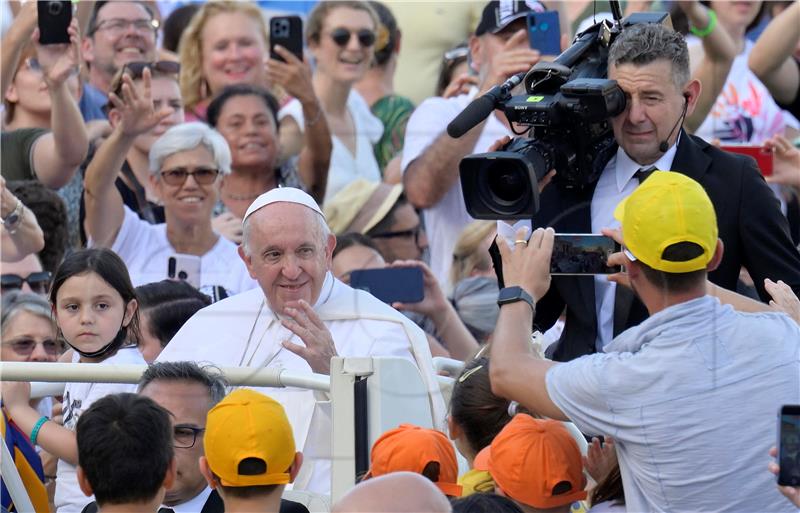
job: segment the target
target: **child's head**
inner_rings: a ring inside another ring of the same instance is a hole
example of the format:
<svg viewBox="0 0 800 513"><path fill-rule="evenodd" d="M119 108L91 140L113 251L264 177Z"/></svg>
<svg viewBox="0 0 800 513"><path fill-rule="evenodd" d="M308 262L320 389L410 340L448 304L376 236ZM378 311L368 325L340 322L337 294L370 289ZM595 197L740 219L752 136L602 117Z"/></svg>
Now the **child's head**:
<svg viewBox="0 0 800 513"><path fill-rule="evenodd" d="M168 412L147 397L128 393L108 395L96 401L79 418L76 430L79 463L78 480L82 491L87 495L94 494L97 502L101 508L106 504L160 504L166 489L172 485L175 475L172 427Z"/></svg>
<svg viewBox="0 0 800 513"><path fill-rule="evenodd" d="M85 249L69 254L55 272L50 293L50 300L58 326L66 342L84 358L102 359L111 355L126 342L136 344L139 338L139 330L136 294L124 262L113 251L106 249Z"/></svg>
<svg viewBox="0 0 800 513"><path fill-rule="evenodd" d="M480 452L473 463L476 469L488 471L495 482L496 492L512 499L523 509L532 508L539 510L551 509L568 512L572 503L586 498L585 481L580 450L575 440L560 421L537 419L525 414L518 414L508 423L487 448Z"/></svg>
<svg viewBox="0 0 800 513"><path fill-rule="evenodd" d="M240 499L256 499L280 496L285 485L293 481L302 463L302 453L296 452L292 429L283 407L269 396L247 389L236 389L208 412L204 441L205 456L200 458L200 468L212 488L218 488L224 501Z"/></svg>
<svg viewBox="0 0 800 513"><path fill-rule="evenodd" d="M473 458L479 451L488 446L495 437L512 418L516 411L522 411L522 407L510 408L511 402L492 393L489 375L489 358L479 357L466 364L461 374L454 383L451 396L449 424L450 436L455 442L457 448L466 458Z"/></svg>

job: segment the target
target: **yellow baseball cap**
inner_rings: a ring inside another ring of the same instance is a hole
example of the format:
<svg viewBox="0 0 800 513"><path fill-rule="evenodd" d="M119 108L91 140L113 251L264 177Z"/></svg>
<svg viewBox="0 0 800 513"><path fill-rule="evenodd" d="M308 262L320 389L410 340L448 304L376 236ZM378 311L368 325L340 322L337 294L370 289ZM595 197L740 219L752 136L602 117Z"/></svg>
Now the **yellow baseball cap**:
<svg viewBox="0 0 800 513"><path fill-rule="evenodd" d="M718 237L717 219L713 205L706 192L700 184L682 173L669 171L655 171L627 198L618 204L614 212L614 217L621 222L624 243L627 249L634 257L653 269L670 273L685 273L705 269L714 255ZM684 261L664 260L663 255L665 248L680 242L690 242L699 245L703 251L697 257Z"/></svg>
<svg viewBox="0 0 800 513"><path fill-rule="evenodd" d="M209 411L204 437L205 455L212 472L219 477L222 485L232 487L286 484L290 482L289 469L295 457L295 445L291 426L282 406L270 397L249 389L236 389ZM240 473L240 464L244 459L254 459L264 461L265 467L264 472L254 475Z"/></svg>

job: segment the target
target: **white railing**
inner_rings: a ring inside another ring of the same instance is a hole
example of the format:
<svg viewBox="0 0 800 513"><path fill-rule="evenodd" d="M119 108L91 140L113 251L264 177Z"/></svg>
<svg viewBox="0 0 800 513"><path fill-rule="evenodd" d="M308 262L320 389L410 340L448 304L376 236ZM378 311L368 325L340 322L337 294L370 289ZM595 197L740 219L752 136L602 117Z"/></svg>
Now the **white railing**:
<svg viewBox="0 0 800 513"><path fill-rule="evenodd" d="M331 360L331 376L266 368L219 368L232 386L274 387L295 387L329 393L332 413L332 431L331 501L337 500L355 484L357 446L367 450L382 432L402 422L408 422L430 427L432 423L429 400L417 368L409 361L399 358L336 358ZM0 362L0 381L32 381L32 391L34 396L61 395L65 382L137 383L147 365L91 365L64 363L44 363ZM354 383L367 378L367 438L356 439L356 398ZM3 477L19 511L34 511L25 507L27 494L21 482L6 478L17 474L11 458L3 457Z"/></svg>

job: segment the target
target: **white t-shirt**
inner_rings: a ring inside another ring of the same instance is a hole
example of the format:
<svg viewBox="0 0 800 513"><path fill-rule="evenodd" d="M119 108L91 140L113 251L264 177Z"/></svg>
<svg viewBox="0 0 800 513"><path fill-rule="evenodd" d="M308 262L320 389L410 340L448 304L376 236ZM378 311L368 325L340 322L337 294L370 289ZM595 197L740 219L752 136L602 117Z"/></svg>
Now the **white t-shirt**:
<svg viewBox="0 0 800 513"><path fill-rule="evenodd" d="M447 284L449 280L448 275L452 262L455 244L462 231L473 219L466 211L460 180L456 180L455 184L450 188L436 205L423 211L426 232L429 243L431 267L440 284ZM469 94L447 99L436 97L427 99L414 111L407 124L401 166L404 174L410 163L422 154L444 131L446 127L472 100L477 93L477 89L473 89ZM505 125L494 115L490 115L481 135L473 149L473 153L485 152L497 140L507 135L514 136Z"/></svg>
<svg viewBox="0 0 800 513"><path fill-rule="evenodd" d="M124 207L125 214L123 222L111 249L119 255L127 266L134 286L155 282L168 278L167 269L169 257L176 254L167 237L165 224L152 224L140 219L129 207ZM215 285L223 286L230 296L257 287L257 282L250 277L244 263L239 256L235 244L220 236L216 244L205 254L201 256L201 269L200 290L206 292Z"/></svg>
<svg viewBox="0 0 800 513"><path fill-rule="evenodd" d="M747 62L754 43L747 40L743 51L734 60L725 84L712 109L694 135L709 141L720 139L722 143L731 142L759 144L777 134L783 135L787 126L795 128L800 127L797 119L779 107L766 87L749 68ZM703 44L696 38L689 38L689 45Z"/></svg>
<svg viewBox="0 0 800 513"><path fill-rule="evenodd" d="M123 393L136 393L137 384L103 383L67 383L65 388L63 406L64 427L75 432L77 422L81 414L85 411L96 401L110 394ZM60 459L57 466L57 476L54 502L57 513L80 513L83 508L95 498L83 494L78 485L75 466ZM118 350L116 354L97 364L85 364L88 365L112 365L141 364L146 363L137 347L126 347ZM72 363L78 363L80 357L76 352L73 356Z"/></svg>
<svg viewBox="0 0 800 513"><path fill-rule="evenodd" d="M366 101L355 90L351 90L347 100L347 107L353 120L356 136L356 152L354 156L336 135L332 135L332 149L324 203L334 196L337 192L356 179L361 178L371 181L376 182L381 180L381 171L375 158L373 146L383 135L384 128L382 122L372 114ZM300 102L294 99L281 109L279 113L279 120L290 115L298 123L300 130L304 132L304 119Z"/></svg>

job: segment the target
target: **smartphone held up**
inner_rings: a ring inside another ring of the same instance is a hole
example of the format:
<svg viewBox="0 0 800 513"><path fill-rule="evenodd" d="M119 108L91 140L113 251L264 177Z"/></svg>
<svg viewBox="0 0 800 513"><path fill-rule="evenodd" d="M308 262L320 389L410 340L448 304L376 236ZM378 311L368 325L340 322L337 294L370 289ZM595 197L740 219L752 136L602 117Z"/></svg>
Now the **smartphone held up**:
<svg viewBox="0 0 800 513"><path fill-rule="evenodd" d="M72 2L68 0L37 1L38 26L40 33L39 42L44 45L55 44L66 44L70 43L70 37L68 31L72 18Z"/></svg>
<svg viewBox="0 0 800 513"><path fill-rule="evenodd" d="M778 476L778 484L784 486L800 486L800 405L783 405L779 413L778 436L778 463L780 470Z"/></svg>
<svg viewBox="0 0 800 513"><path fill-rule="evenodd" d="M621 250L619 244L609 237L596 234L556 234L552 253L550 271L553 275L581 275L612 274L622 271L619 266L608 267L608 257L612 254Z"/></svg>

